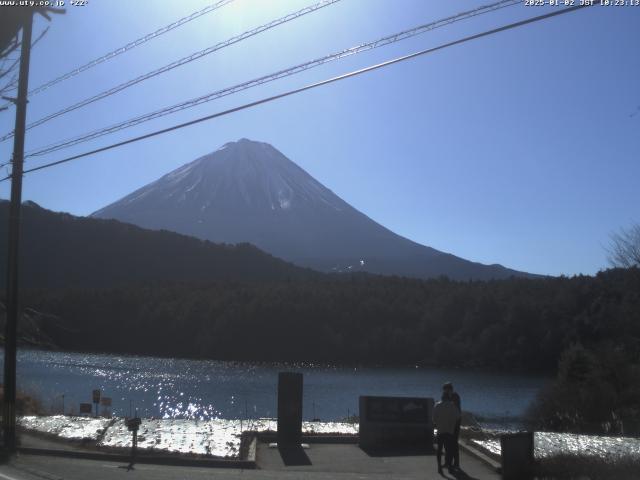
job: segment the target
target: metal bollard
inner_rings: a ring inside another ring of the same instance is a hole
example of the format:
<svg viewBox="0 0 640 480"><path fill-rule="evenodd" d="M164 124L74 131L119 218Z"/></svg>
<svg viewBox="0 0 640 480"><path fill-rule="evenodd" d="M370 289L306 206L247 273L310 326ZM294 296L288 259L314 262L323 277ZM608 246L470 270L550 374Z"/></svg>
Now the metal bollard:
<svg viewBox="0 0 640 480"><path fill-rule="evenodd" d="M533 478L534 462L534 436L533 432L519 432L521 433L505 434L500 436L502 464L502 476L503 480L527 480Z"/></svg>

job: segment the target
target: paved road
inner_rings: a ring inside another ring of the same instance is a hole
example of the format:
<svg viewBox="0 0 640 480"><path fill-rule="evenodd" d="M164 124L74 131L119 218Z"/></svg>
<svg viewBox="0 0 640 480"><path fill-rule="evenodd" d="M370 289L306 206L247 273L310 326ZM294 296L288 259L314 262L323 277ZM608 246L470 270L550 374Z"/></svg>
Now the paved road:
<svg viewBox="0 0 640 480"><path fill-rule="evenodd" d="M282 455L277 449L270 449L266 444L259 444L257 454L258 470L251 470L165 466L141 464L129 471L124 464L113 462L28 455L21 455L0 467L0 480L136 480L233 479L261 480L290 479L327 480L331 479L346 480L364 479L427 480L458 479L463 480L498 480L500 476L480 462L465 454L460 458L466 473L438 475L436 470L435 459L432 455L398 456L369 456L355 445L313 445L302 453Z"/></svg>
<svg viewBox="0 0 640 480"><path fill-rule="evenodd" d="M85 450L92 451L89 449L84 449L80 444L59 439L55 437L51 437L41 434L36 434L28 432L20 432L20 445L26 447L45 449L61 450Z"/></svg>
<svg viewBox="0 0 640 480"><path fill-rule="evenodd" d="M312 444L309 449L295 451L290 453L278 451L261 442L258 446L256 457L258 466L265 471L284 473L299 473L297 478L317 478L307 474L320 473L324 476L318 478L390 478L399 479L442 480L443 478L456 479L496 480L502 477L478 460L461 451L461 461L464 471L454 474L438 474L435 455L416 454L402 455L370 455L354 444Z"/></svg>

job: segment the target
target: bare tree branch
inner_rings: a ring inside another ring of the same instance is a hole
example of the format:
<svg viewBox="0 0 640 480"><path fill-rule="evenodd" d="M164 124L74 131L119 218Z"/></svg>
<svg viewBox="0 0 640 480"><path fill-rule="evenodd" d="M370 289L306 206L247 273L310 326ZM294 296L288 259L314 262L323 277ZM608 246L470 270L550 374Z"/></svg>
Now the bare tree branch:
<svg viewBox="0 0 640 480"><path fill-rule="evenodd" d="M45 36L49 29L49 26L47 26L38 36L32 43L32 48L36 46L41 39Z"/></svg>
<svg viewBox="0 0 640 480"><path fill-rule="evenodd" d="M9 55L19 47L21 43L16 38L14 42L8 46L7 47L4 51L0 52L0 57L5 57Z"/></svg>
<svg viewBox="0 0 640 480"><path fill-rule="evenodd" d="M640 266L640 224L636 224L627 229L621 229L620 232L614 233L610 236L611 242L608 250L608 260L613 267L628 268L636 266Z"/></svg>
<svg viewBox="0 0 640 480"><path fill-rule="evenodd" d="M14 90L17 89L18 83L18 81L17 74L14 74L10 80L4 85L0 88L0 95L4 96L5 95ZM4 106L11 105L10 103Z"/></svg>
<svg viewBox="0 0 640 480"><path fill-rule="evenodd" d="M6 82L4 85L0 86L0 95L4 96L17 88L17 67L20 61L20 57L13 59L9 59L9 54L17 48L20 44L16 38L13 44L8 47L4 52L0 53L0 79L2 79L8 75L13 74ZM32 47L36 46L48 32L50 26L47 26L32 43ZM7 103L0 106L0 111L7 110L11 103ZM7 62L11 62L9 66L6 68Z"/></svg>
<svg viewBox="0 0 640 480"><path fill-rule="evenodd" d="M19 63L20 59L18 58L6 69L5 69L2 71L0 71L0 79L12 72Z"/></svg>

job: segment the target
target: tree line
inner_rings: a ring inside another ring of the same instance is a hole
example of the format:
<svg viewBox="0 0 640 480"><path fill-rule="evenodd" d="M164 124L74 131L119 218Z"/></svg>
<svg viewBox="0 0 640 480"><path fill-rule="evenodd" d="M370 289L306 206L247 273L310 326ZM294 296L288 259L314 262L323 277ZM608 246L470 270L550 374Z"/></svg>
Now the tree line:
<svg viewBox="0 0 640 480"><path fill-rule="evenodd" d="M421 280L360 274L346 276L332 275L310 279L256 282L165 283L98 289L29 290L24 304L54 316L42 321L39 328L62 349L198 358L252 360L300 360L380 364L413 364L554 372L562 353L574 344L595 348L610 342L636 362L640 346L640 268L607 270L594 276L489 281L454 282L447 279Z"/></svg>

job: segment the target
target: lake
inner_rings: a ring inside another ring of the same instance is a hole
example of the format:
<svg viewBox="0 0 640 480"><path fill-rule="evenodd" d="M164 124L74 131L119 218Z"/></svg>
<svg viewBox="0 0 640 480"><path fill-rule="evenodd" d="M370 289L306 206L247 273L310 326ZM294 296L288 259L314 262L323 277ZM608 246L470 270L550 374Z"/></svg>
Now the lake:
<svg viewBox="0 0 640 480"><path fill-rule="evenodd" d="M463 409L474 413L485 426L504 426L515 425L542 386L549 381L548 377L456 369L397 367L354 367L320 364L281 364L196 360L41 351L21 349L18 353L18 389L39 398L46 410L56 414L62 412L63 394L65 413L78 413L80 403L91 403L92 389L101 389L104 396L112 397L112 414L125 417L136 410L144 417L199 419L253 419L275 417L277 410L277 376L279 371L296 371L304 374L304 420L318 418L324 421L335 421L357 413L359 395L427 396L438 399L442 382L452 381L462 398Z"/></svg>

